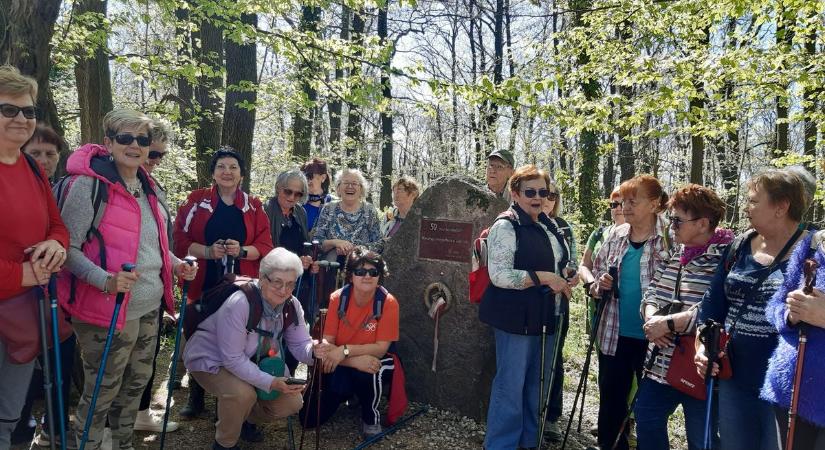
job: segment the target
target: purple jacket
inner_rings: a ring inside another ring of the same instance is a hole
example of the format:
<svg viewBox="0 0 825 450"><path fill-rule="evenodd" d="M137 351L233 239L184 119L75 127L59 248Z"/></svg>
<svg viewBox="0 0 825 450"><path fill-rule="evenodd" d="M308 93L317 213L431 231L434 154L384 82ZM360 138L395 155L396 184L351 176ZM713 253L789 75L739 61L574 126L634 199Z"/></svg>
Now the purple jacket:
<svg viewBox="0 0 825 450"><path fill-rule="evenodd" d="M785 302L788 293L801 287L804 277L802 273L802 264L813 252L811 245L811 236L807 236L796 248L790 260L783 285L771 299L766 310L767 319L776 327L780 334L777 346L770 360L760 397L784 408L789 408L797 358L798 328L787 326L787 308ZM825 391L822 387L822 381L825 377L825 329L810 326L802 376L798 415L819 427L825 427ZM816 272L816 289L825 290L825 244L819 244L814 257L819 264L819 268Z"/></svg>
<svg viewBox="0 0 825 450"><path fill-rule="evenodd" d="M223 367L237 377L253 386L268 392L274 377L260 370L250 358L254 356L257 350L259 337L258 333L247 333L246 326L249 315L249 304L243 292L239 291L229 297L219 309L200 324L197 331L186 344L184 352L184 364L189 371L197 371L215 374ZM311 338L304 323L303 309L297 299L292 297L287 301L292 301L295 307L298 325L290 324L283 333L284 344L298 361L308 363L312 362L312 345ZM279 314L276 319L262 318L257 327L274 333L277 337L283 328L283 315Z"/></svg>

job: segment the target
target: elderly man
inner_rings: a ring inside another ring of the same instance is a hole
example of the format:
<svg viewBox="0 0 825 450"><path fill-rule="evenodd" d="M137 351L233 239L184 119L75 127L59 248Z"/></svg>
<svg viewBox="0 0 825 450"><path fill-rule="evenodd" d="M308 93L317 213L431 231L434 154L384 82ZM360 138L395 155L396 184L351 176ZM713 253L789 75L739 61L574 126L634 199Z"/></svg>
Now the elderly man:
<svg viewBox="0 0 825 450"><path fill-rule="evenodd" d="M488 157L488 162L486 170L486 177L487 187L497 195L505 199L510 203L511 201L507 187L507 183L514 170L514 158L511 152L507 150L494 150Z"/></svg>

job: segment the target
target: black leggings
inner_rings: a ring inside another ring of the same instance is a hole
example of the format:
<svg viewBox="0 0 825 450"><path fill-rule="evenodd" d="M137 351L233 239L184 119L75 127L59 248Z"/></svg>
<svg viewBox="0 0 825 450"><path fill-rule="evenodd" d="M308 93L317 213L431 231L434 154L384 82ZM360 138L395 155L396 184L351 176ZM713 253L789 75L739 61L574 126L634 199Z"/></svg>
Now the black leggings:
<svg viewBox="0 0 825 450"><path fill-rule="evenodd" d="M156 367L157 359L161 345L161 336L163 328L163 307L159 311L159 323L157 335L156 344L152 365L152 372L147 385L144 390L141 399L139 407L139 411L143 411L149 409L151 404L154 379L156 372Z"/></svg>
<svg viewBox="0 0 825 450"><path fill-rule="evenodd" d="M793 448L797 450L825 450L825 428L818 427L802 418L797 415ZM779 423L782 448L785 448L789 423L789 410L782 408L776 407L774 408L778 424Z"/></svg>
<svg viewBox="0 0 825 450"><path fill-rule="evenodd" d="M598 441L600 448L605 449L613 448L613 444L617 437L622 424L628 413L628 405L627 398L631 390L633 377L640 381L647 345L647 341L643 339L637 339L620 336L618 340L615 356L610 356L599 353L599 372L598 376L599 392ZM618 442L616 450L625 450L629 448L627 438L628 428L625 427Z"/></svg>

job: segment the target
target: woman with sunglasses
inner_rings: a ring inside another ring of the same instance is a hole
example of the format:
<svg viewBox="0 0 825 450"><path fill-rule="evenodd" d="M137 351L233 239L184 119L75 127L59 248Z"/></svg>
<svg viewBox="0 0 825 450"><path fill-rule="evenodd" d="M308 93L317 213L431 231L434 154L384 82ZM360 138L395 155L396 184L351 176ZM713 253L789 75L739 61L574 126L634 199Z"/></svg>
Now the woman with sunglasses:
<svg viewBox="0 0 825 450"><path fill-rule="evenodd" d="M610 290L613 294L602 307L601 319L596 330L599 349L599 391L598 444L601 449L611 449L618 438L617 450L629 449L628 436L629 427L621 428L628 414L628 399L635 380L640 381L647 345L640 309L644 289L649 285L659 267L670 258L670 241L669 230L660 214L666 208L668 197L658 179L649 175L641 175L626 181L619 187L622 198L622 210L626 223L616 227L603 244L594 262L593 275L597 281L590 287L590 295L600 299L603 291ZM608 273L610 267L617 267L619 279L613 280Z"/></svg>
<svg viewBox="0 0 825 450"><path fill-rule="evenodd" d="M133 427L142 393L151 375L159 324L159 308L174 314L173 274L187 280L193 279L197 268L184 263L172 254L167 233L169 216L159 203L154 184L142 167L147 157L151 140L152 121L143 114L127 109L115 109L104 117L104 146L88 144L72 152L67 164L67 171L71 177L64 188L62 215L71 236L67 272L58 281L59 299L72 318L72 323L81 353L84 375L84 385L76 416L75 428L78 439L82 436L115 304L112 297L123 292L125 297L117 322L99 394L89 429L88 448L99 449L107 417L112 430L112 439L123 448L132 447ZM101 211L93 200L95 189L106 189L106 202ZM131 262L137 266L133 272L123 271L121 265Z"/></svg>
<svg viewBox="0 0 825 450"><path fill-rule="evenodd" d="M258 274L260 258L273 249L269 220L259 199L241 190L240 185L247 172L243 157L230 147L223 147L213 154L209 166L214 182L211 188L199 189L190 193L185 203L179 208L174 225L174 252L181 257L188 255L196 257L201 268L189 288L187 302L191 303L198 300L204 292L218 284L228 272L253 277ZM194 418L204 411L204 390L197 384L190 381L189 401L180 414L183 418Z"/></svg>
<svg viewBox="0 0 825 450"><path fill-rule="evenodd" d="M250 302L243 290L238 290L227 298L216 311L199 324L196 332L191 336L184 351L184 361L194 379L217 398L217 418L213 450L238 449L238 439L248 440L260 433L250 433L255 424L267 423L293 415L301 408L303 384L291 384L288 380L291 374L288 370L281 376L274 376L261 368L266 357L276 357L287 349L301 361L308 364L313 360L313 344L304 322L303 311L298 301L292 294L296 281L303 273L302 263L298 256L283 248L275 248L261 259L258 279L251 281L259 295L263 311L253 333L247 330L250 312ZM259 395L279 392L274 399L268 395L261 399Z"/></svg>
<svg viewBox="0 0 825 450"><path fill-rule="evenodd" d="M644 337L649 341L646 359L652 363L645 367L644 377L639 385L635 413L639 450L669 450L668 419L680 404L684 412L684 421L689 450L703 449L706 403L672 387L666 379L677 339L681 336L694 335L699 304L712 279L724 251L733 239L733 231L717 227L725 214L725 204L711 189L694 184L689 184L675 192L668 203L670 214L670 225L679 248L655 274L645 291L642 303ZM714 413L712 421L715 436L717 417Z"/></svg>
<svg viewBox="0 0 825 450"><path fill-rule="evenodd" d="M28 301L36 301L33 287L46 284L51 274L58 271L66 259L66 248L69 244L69 237L51 192L47 176L34 159L23 153L21 149L33 135L36 124L37 83L32 79L24 76L14 67L0 65L0 206L3 212L3 219L0 223L2 242L0 246L0 303L26 294ZM9 448L12 432L20 417L35 364L34 360L13 362L0 325L0 448ZM5 311L7 321L13 318L13 311ZM33 320L28 326L36 330L39 325ZM28 420L28 413L23 420Z"/></svg>
<svg viewBox="0 0 825 450"><path fill-rule="evenodd" d="M496 371L490 397L485 448L491 450L537 447L540 399L546 398L551 386L541 384L540 379L549 382L554 348L554 336L557 319L562 303L568 301L571 296L571 285L562 275L571 258L571 252L562 231L542 210L544 199L550 196L551 183L547 173L530 164L517 169L510 178L509 187L513 202L509 209L500 215L490 229L488 240L488 265L490 284L486 290L479 308L479 319L493 328L496 347Z"/></svg>
<svg viewBox="0 0 825 450"><path fill-rule="evenodd" d="M381 256L362 247L356 247L347 257L345 268L346 285L330 295L329 310L323 332L323 343L318 346L316 353L321 360L324 375L320 409L320 425L333 416L339 405L353 395L358 396L361 412L361 430L366 438L382 432L378 407L387 385L397 394L403 391L404 385L393 376L398 373L397 360L389 351L391 346L399 337L399 308L397 300L381 286L387 273L385 263ZM319 425L316 419L317 398L306 398L299 419L304 427L314 427ZM391 414L400 396L391 393L389 407Z"/></svg>
<svg viewBox="0 0 825 450"><path fill-rule="evenodd" d="M726 346L733 377L719 381L719 424L721 447L726 450L742 450L749 449L776 450L782 448L774 408L770 402L760 398L760 390L765 379L769 358L777 347L779 335L767 314L768 302L781 288L789 269L788 260L796 245L809 234L804 226L800 226L808 201L803 180L792 171L785 169L769 169L748 180L748 201L745 211L752 229L736 238L721 262L700 306L699 317L700 324L710 319L723 324L730 338ZM695 359L699 373L704 377L708 361L705 355L704 346L700 344ZM719 366L714 362L714 373Z"/></svg>

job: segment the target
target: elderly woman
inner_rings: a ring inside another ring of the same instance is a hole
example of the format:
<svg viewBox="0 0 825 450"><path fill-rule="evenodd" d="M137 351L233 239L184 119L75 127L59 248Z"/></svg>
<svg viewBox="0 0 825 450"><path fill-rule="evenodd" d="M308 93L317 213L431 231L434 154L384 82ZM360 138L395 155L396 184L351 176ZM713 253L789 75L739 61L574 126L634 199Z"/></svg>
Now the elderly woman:
<svg viewBox="0 0 825 450"><path fill-rule="evenodd" d="M331 295L329 309L323 332L324 343L319 346L317 352L322 364L324 375L320 409L320 424L325 423L335 412L339 405L354 394L359 398L361 413L361 432L368 437L382 432L378 407L385 386L393 385L392 390L405 388L392 377L397 373L395 357L387 353L392 343L399 339L399 308L397 300L381 286L387 271L384 261L377 253L358 247L348 255L345 270L347 284ZM305 408L299 417L305 427L313 427L319 425L316 420L317 398L311 397L304 405L311 413L307 415ZM389 407L393 409L393 395Z"/></svg>
<svg viewBox="0 0 825 450"><path fill-rule="evenodd" d="M182 279L193 279L197 269L177 259L169 249L167 232L169 217L158 201L154 184L142 168L151 144L151 120L143 114L127 109L117 109L104 116L104 146L89 144L74 151L68 160L67 171L71 177L62 212L72 242L66 266L69 272L60 278L58 286L61 304L70 312L82 359L85 383L78 408L76 425L79 438L84 428L114 306L113 295L124 293L125 299L119 316L95 409L89 429L88 448L100 448L103 429L108 417L114 443L122 448L132 447L133 427L141 395L151 374L159 323L159 308L174 313L173 273ZM101 206L94 205L92 191L104 189L108 200ZM128 262L137 265L134 272L122 271L121 265Z"/></svg>
<svg viewBox="0 0 825 450"><path fill-rule="evenodd" d="M702 449L704 435L705 403L670 386L666 378L672 355L679 336L695 335L697 310L703 294L707 289L724 251L733 239L733 231L717 227L725 212L725 204L711 189L694 184L689 184L675 192L668 203L670 211L670 226L674 233L676 243L681 245L680 251L674 253L666 264L660 267L646 289L642 303L645 336L649 342L646 360L650 363L640 384L635 409L639 450L669 450L668 419L680 404L683 409L689 450Z"/></svg>
<svg viewBox="0 0 825 450"><path fill-rule="evenodd" d="M42 167L49 179L53 179L56 172L60 157L60 152L65 149L66 144L63 140L52 128L38 123L31 138L23 147L23 151L36 160Z"/></svg>
<svg viewBox="0 0 825 450"><path fill-rule="evenodd" d="M616 187L611 193L608 203L609 210L612 223L607 226L600 226L592 232L588 238L578 271L579 276L587 292L596 280L592 273L594 257L598 254L602 244L615 227L625 223L624 217L622 213L622 199L619 187ZM592 317L595 308L591 308L592 304L588 303L588 311Z"/></svg>
<svg viewBox="0 0 825 450"><path fill-rule="evenodd" d="M539 393L543 399L549 390L549 386L540 386L540 379L549 380L557 316L562 303L571 297L571 287L561 274L570 259L570 250L562 233L553 221L542 212L543 199L550 195L550 178L545 172L531 165L519 167L512 175L509 188L514 203L492 225L488 239L488 267L491 283L485 292L479 310L480 320L493 327L496 346L496 373L493 383L489 407L485 448L492 450L536 447L539 415Z"/></svg>
<svg viewBox="0 0 825 450"><path fill-rule="evenodd" d="M259 279L252 281L253 288L259 295L260 299L249 299L241 289L227 298L217 311L205 319L188 341L184 353L184 361L192 376L209 392L216 396L218 413L213 450L238 449L237 441L251 434L248 424L264 423L294 414L301 408L303 385L291 385L286 383L289 374L288 370L281 376L274 376L260 368L256 362L264 355L281 358L286 348L300 361L307 363L312 361L313 344L304 323L302 307L292 294L297 278L303 274L302 263L298 256L283 248L275 248L261 260ZM247 330L252 301L262 301L262 315L253 333ZM265 393L276 391L281 394L273 400L259 400L256 389Z"/></svg>
<svg viewBox="0 0 825 450"><path fill-rule="evenodd" d="M329 193L329 189L331 178L325 161L318 158L313 158L302 166L301 170L305 174L308 184L308 194L303 205L307 215L307 226L309 231L313 230L317 219L324 205L334 200Z"/></svg>
<svg viewBox="0 0 825 450"><path fill-rule="evenodd" d="M405 176L398 179L394 184L392 188L392 196L395 207L387 216L387 220L382 226L382 235L388 238L395 234L419 195L419 188L414 179Z"/></svg>
<svg viewBox="0 0 825 450"><path fill-rule="evenodd" d="M379 253L383 248L383 243L378 216L374 207L365 200L368 188L368 183L360 171L356 169L344 169L339 173L335 183L337 193L340 199L327 204L323 207L313 236L320 241L324 252L335 252L343 264L346 256L357 246L364 246Z"/></svg>
<svg viewBox="0 0 825 450"><path fill-rule="evenodd" d="M302 171L296 168L280 173L276 180L276 195L267 202L265 210L269 218L271 239L274 246L283 247L296 254L300 255L304 253L304 243L309 241L309 230L306 211L300 202L307 198L308 186L307 178ZM311 262L311 257L300 257L305 271Z"/></svg>
<svg viewBox="0 0 825 450"><path fill-rule="evenodd" d="M800 225L807 204L804 185L798 176L786 170L771 168L748 181L748 201L746 210L752 229L735 240L720 264L700 307L699 318L701 323L711 319L724 325L730 337L727 350L734 376L719 382L719 422L721 445L724 450L755 449L769 450L781 448L773 406L759 397L768 365L768 360L777 345L778 333L766 314L767 303L783 284L788 267L787 259L796 243L808 233ZM696 354L697 368L703 376L708 362L701 345Z"/></svg>
<svg viewBox="0 0 825 450"><path fill-rule="evenodd" d="M626 223L616 227L603 244L594 262L593 275L597 281L590 287L590 295L599 299L604 290L613 290L614 294L602 307L601 319L596 331L599 348L599 393L598 442L602 449L612 448L618 437L617 450L628 450L627 427L620 433L623 422L628 413L628 397L632 388L634 379L640 380L647 346L640 309L644 289L649 285L660 265L669 260L670 240L667 228L658 215L666 208L667 197L659 180L649 175L641 175L624 182L620 187L620 193L623 199L622 210ZM619 279L614 281L608 273L610 267L617 267Z"/></svg>
<svg viewBox="0 0 825 450"><path fill-rule="evenodd" d="M180 256L192 255L197 258L201 268L189 289L189 303L198 300L202 293L220 282L224 275L229 272L254 277L258 274L260 258L273 248L270 232L270 224L261 201L257 198L241 190L240 185L247 171L243 158L231 148L223 147L212 155L210 167L214 183L212 187L193 191L178 211L174 226L174 243L175 253ZM189 401L180 414L184 418L196 417L203 412L204 405L203 388L190 380Z"/></svg>
<svg viewBox="0 0 825 450"><path fill-rule="evenodd" d="M0 66L0 205L4 218L0 223L0 235L3 243L0 247L0 303L25 295L35 299L33 286L46 284L51 274L58 271L65 260L69 237L51 193L47 175L32 158L24 154L21 149L31 138L35 130L37 85L33 79L21 75L17 69L9 66ZM0 326L0 448L9 448L11 434L18 420L26 398L27 389L34 367L34 361L11 361L3 330ZM33 330L38 329L38 323L27 324Z"/></svg>

